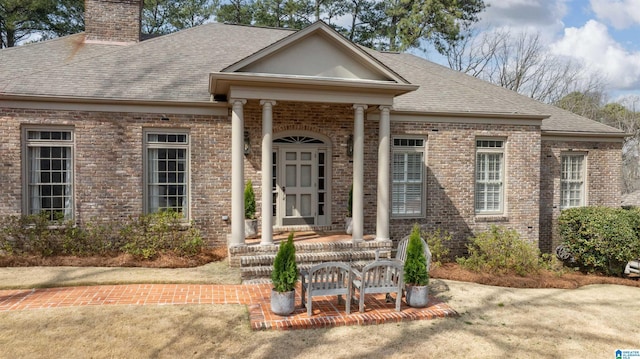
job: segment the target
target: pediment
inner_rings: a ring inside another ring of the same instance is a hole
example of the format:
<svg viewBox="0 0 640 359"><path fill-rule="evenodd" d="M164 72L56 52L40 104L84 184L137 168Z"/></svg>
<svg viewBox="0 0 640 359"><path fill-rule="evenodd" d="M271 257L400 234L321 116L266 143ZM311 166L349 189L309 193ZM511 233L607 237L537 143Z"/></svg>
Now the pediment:
<svg viewBox="0 0 640 359"><path fill-rule="evenodd" d="M408 82L354 44L347 40L323 22L316 23L281 40L223 70L222 72L252 73L259 74L309 77L321 79L366 80L406 84Z"/></svg>

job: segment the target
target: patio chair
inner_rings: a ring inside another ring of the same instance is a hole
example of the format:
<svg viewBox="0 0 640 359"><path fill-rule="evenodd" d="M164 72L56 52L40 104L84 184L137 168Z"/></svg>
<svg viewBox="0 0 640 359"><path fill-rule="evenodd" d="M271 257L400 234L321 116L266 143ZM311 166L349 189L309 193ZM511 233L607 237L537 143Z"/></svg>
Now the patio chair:
<svg viewBox="0 0 640 359"><path fill-rule="evenodd" d="M317 296L330 296L337 295L339 305L343 300L341 295L346 295L346 313L350 315L350 299L352 296L352 289L353 273L349 264L338 262L326 262L312 266L308 272L302 272L302 290L302 305L306 307L308 316L312 316L312 297Z"/></svg>
<svg viewBox="0 0 640 359"><path fill-rule="evenodd" d="M361 272L353 270L355 277L353 281L354 289L359 289L359 311L364 313L364 302L366 294L396 293L396 311L400 311L402 294L403 280L403 264L397 260L377 260L365 266Z"/></svg>
<svg viewBox="0 0 640 359"><path fill-rule="evenodd" d="M395 259L401 261L404 265L407 255L407 248L409 240L409 236L405 236L402 240L401 239L398 245ZM426 265L427 271L429 271L431 262L432 255L430 251L429 247L425 240L421 238L423 244L425 257L426 257Z"/></svg>
<svg viewBox="0 0 640 359"><path fill-rule="evenodd" d="M401 262L403 266L407 256L407 248L409 240L409 236L406 236L399 242L396 253L395 259ZM429 271L431 262L432 255L428 246L425 240L421 238L423 244L424 252L426 259L426 264L427 272ZM394 300L390 294L386 294L386 302L391 302ZM404 289L404 283L402 283L403 291Z"/></svg>

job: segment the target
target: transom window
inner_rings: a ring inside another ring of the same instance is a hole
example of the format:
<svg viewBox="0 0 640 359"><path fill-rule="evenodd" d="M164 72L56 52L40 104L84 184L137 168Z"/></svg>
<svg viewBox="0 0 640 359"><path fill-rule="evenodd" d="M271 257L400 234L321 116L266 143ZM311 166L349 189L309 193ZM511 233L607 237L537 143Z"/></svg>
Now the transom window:
<svg viewBox="0 0 640 359"><path fill-rule="evenodd" d="M567 208L584 206L585 202L585 188L584 184L585 172L585 154L565 154L561 156L562 165L561 178L561 208Z"/></svg>
<svg viewBox="0 0 640 359"><path fill-rule="evenodd" d="M504 202L504 140L490 140L480 139L476 141L476 174L475 197L475 212L481 214L503 214Z"/></svg>
<svg viewBox="0 0 640 359"><path fill-rule="evenodd" d="M189 161L189 133L149 131L145 133L146 161L145 172L146 190L145 195L146 213L152 213L169 210L181 213L186 219L188 215Z"/></svg>
<svg viewBox="0 0 640 359"><path fill-rule="evenodd" d="M69 220L73 218L73 147L74 143L72 130L49 130L25 129L26 136L25 177L27 183L25 187L26 213L31 214L45 214L51 221L58 220Z"/></svg>
<svg viewBox="0 0 640 359"><path fill-rule="evenodd" d="M392 215L399 217L419 217L424 215L425 202L424 187L424 170L425 140L413 138L395 138L393 141L393 158L392 169L393 173L392 182Z"/></svg>

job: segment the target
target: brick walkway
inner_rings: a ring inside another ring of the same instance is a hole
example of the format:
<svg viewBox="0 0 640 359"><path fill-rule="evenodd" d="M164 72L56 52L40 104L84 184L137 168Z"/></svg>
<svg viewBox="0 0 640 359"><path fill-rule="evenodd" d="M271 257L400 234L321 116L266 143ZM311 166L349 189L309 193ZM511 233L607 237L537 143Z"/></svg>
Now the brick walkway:
<svg viewBox="0 0 640 359"><path fill-rule="evenodd" d="M343 304L338 307L336 297L314 297L312 318L307 316L306 309L301 306L300 289L296 290L296 310L292 315L284 317L272 314L270 310L271 284L231 285L150 284L138 285L110 285L19 290L0 290L0 312L8 311L85 306L112 305L174 305L197 304L241 304L248 305L250 316L251 326L254 330L275 329L296 329L328 327L350 325L363 325L437 318L457 315L456 311L431 296L428 307L419 309L406 306L404 301L400 312L395 312L395 303L385 303L384 294L376 297L366 296L365 313L358 313L358 305L352 304L352 314L347 315Z"/></svg>

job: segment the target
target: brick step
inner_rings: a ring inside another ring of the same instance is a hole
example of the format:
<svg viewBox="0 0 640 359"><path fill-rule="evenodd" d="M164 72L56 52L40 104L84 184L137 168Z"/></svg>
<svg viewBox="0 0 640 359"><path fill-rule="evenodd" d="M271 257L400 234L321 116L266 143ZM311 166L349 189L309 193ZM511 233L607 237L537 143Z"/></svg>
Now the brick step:
<svg viewBox="0 0 640 359"><path fill-rule="evenodd" d="M245 267L241 268L241 276L243 283L263 283L270 282L270 278L272 270L273 269L272 265L268 265L264 266L257 266ZM353 269L361 270L365 265L370 264L373 259L369 260L362 260L350 262ZM303 263L298 265L298 270L302 271L308 270L314 265L318 263Z"/></svg>
<svg viewBox="0 0 640 359"><path fill-rule="evenodd" d="M374 260L377 254L381 258L389 258L391 253L391 249L377 249L373 250L357 250L337 252L338 251L326 252L312 252L296 253L296 263L300 264L311 263L317 263L335 261L345 262L363 260ZM275 259L276 255L275 253L271 254L265 254L249 256L240 256L240 267L261 266L272 265Z"/></svg>

